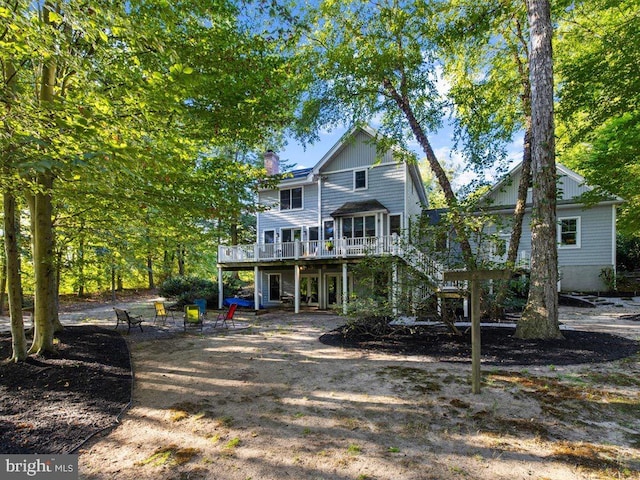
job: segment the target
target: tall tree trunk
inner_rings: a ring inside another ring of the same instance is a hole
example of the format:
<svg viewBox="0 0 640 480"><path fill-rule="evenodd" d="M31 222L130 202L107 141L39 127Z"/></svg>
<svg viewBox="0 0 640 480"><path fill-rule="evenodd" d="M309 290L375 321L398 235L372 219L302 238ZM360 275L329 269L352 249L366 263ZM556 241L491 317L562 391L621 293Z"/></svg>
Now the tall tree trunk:
<svg viewBox="0 0 640 480"><path fill-rule="evenodd" d="M413 133L426 156L428 163L436 178L443 192L450 211L450 218L457 237L457 241L460 245L465 265L469 269L475 269L476 265L475 257L473 254L467 231L464 224L464 219L459 207L459 203L444 169L440 164L424 131L410 106L410 101L402 96L400 92L395 88L390 80L385 80L384 87L387 93L393 100L404 115L408 122Z"/></svg>
<svg viewBox="0 0 640 480"><path fill-rule="evenodd" d="M5 283L8 296L8 303L11 327L12 345L12 353L11 360L15 362L26 360L27 354L27 347L22 310L23 299L20 269L19 232L19 222L17 218L15 193L6 187L3 193L4 209L3 227L4 231L4 258L2 300L4 302ZM5 119L10 119L12 104L15 100L15 94L17 83L17 72L11 59L5 59L2 64L4 68L6 112ZM13 148L11 144L12 128L8 120L4 121L4 129L9 140L9 144L6 150L2 152L3 174L11 175L12 155Z"/></svg>
<svg viewBox="0 0 640 480"><path fill-rule="evenodd" d="M552 26L549 0L528 0L527 4L530 30L530 68L532 127L532 146L533 206L531 228L531 277L528 301L522 316L516 328L516 338L562 338L559 328L558 319L556 217L556 177L553 104Z"/></svg>
<svg viewBox="0 0 640 480"><path fill-rule="evenodd" d="M80 228L80 234L78 250L77 255L77 265L78 269L77 278L77 297L84 297L85 293L85 285L86 281L85 276L85 243L84 226L84 222L82 222Z"/></svg>
<svg viewBox="0 0 640 480"><path fill-rule="evenodd" d="M185 274L185 264L184 253L185 253L183 248L180 244L177 249L178 274L180 276L184 276Z"/></svg>
<svg viewBox="0 0 640 480"><path fill-rule="evenodd" d="M155 287L154 279L153 264L153 259L151 253L147 253L147 261L148 283L148 288L150 289L154 289Z"/></svg>
<svg viewBox="0 0 640 480"><path fill-rule="evenodd" d="M8 293L9 310L11 321L12 347L12 361L23 361L27 356L27 344L25 335L23 318L22 313L22 288L20 270L20 263L18 237L18 223L16 220L16 203L14 195L10 192L5 191L3 195L4 205L4 236Z"/></svg>
<svg viewBox="0 0 640 480"><path fill-rule="evenodd" d="M36 175L37 190L34 196L32 215L33 235L33 253L35 290L34 319L34 336L32 345L29 352L37 354L47 351L54 351L53 338L54 328L58 326L57 307L54 295L56 290L55 281L54 258L53 212L52 195L54 176L52 170L47 170ZM40 100L42 107L46 110L52 107L54 100L54 90L56 82L57 68L55 60L49 59L43 64L40 91ZM51 25L50 12L55 10L52 2L46 1L42 10L42 22L47 25ZM56 128L49 125L42 128Z"/></svg>
<svg viewBox="0 0 640 480"><path fill-rule="evenodd" d="M111 269L111 283L110 281L111 288L111 292L112 302L115 303L116 301L116 269L114 264L112 262Z"/></svg>
<svg viewBox="0 0 640 480"><path fill-rule="evenodd" d="M231 245L239 245L239 231L238 226L239 220L235 217L230 226L230 233ZM231 278L238 280L239 278L239 272L234 270L231 274Z"/></svg>
<svg viewBox="0 0 640 480"><path fill-rule="evenodd" d="M160 280L164 281L172 277L172 264L174 255L165 248L163 255L163 278Z"/></svg>
<svg viewBox="0 0 640 480"><path fill-rule="evenodd" d="M520 96L524 118L524 125L525 129L520 181L518 187L517 198L512 220L512 228L506 262L506 268L513 269L516 265L522 232L523 221L526 209L527 194L531 183L531 86L528 67L521 57L517 46L513 47L513 58L518 68L518 72L522 88ZM509 289L505 282L498 281L499 288L496 297L496 305L502 310ZM522 48L528 53L527 45L520 21L516 20L515 24L516 30L516 36Z"/></svg>
<svg viewBox="0 0 640 480"><path fill-rule="evenodd" d="M5 251L4 240L3 240L1 264L0 269L1 269L0 274L0 315L4 315L5 309L5 303L7 283L7 273L6 256Z"/></svg>
<svg viewBox="0 0 640 480"><path fill-rule="evenodd" d="M29 352L37 354L47 351L54 351L53 338L54 329L56 325L55 281L52 205L51 193L53 185L53 176L51 172L39 173L36 180L41 190L34 195L34 209L31 214L33 219L33 252L35 293L34 310L34 336L32 345Z"/></svg>

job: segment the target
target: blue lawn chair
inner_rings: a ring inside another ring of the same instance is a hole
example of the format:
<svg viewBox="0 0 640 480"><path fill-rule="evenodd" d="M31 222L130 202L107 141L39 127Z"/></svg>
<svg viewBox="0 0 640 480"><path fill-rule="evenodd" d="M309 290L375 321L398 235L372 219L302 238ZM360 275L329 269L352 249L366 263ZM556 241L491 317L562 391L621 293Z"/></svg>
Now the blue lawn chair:
<svg viewBox="0 0 640 480"><path fill-rule="evenodd" d="M206 299L195 299L192 304L198 305L199 310L200 314L203 318L206 316L206 309L207 303Z"/></svg>

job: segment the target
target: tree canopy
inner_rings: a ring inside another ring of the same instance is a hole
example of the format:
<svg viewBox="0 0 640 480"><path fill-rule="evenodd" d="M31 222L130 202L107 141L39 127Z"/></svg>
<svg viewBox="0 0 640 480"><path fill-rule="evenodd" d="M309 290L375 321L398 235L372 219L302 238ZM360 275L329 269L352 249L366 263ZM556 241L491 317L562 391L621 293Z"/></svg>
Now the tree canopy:
<svg viewBox="0 0 640 480"><path fill-rule="evenodd" d="M584 175L588 183L596 188L598 196L620 195L625 201L621 209L619 224L622 232L635 233L640 225L640 203L638 178L640 151L640 75L640 52L637 47L640 37L640 3L636 0L612 1L579 2L561 18L558 25L557 60L559 102L558 109L560 159Z"/></svg>

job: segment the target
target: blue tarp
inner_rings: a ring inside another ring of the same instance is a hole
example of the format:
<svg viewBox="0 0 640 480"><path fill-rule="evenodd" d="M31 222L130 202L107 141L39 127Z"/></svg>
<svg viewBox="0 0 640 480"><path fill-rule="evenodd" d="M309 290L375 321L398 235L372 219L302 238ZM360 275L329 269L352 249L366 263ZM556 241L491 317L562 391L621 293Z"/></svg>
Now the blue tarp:
<svg viewBox="0 0 640 480"><path fill-rule="evenodd" d="M254 301L244 299L240 298L230 297L232 298L225 298L223 302L224 306L229 306L232 304L236 304L240 307L254 308Z"/></svg>

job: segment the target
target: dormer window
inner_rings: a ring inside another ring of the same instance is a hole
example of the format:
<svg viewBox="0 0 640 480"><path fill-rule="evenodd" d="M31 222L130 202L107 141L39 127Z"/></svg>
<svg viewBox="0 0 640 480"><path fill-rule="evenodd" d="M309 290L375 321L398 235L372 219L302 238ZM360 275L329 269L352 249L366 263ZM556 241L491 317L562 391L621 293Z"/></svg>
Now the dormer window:
<svg viewBox="0 0 640 480"><path fill-rule="evenodd" d="M303 198L302 187L295 187L297 188L286 189L280 190L280 210L285 210L302 209L303 205Z"/></svg>
<svg viewBox="0 0 640 480"><path fill-rule="evenodd" d="M361 170L354 170L354 190L364 190L368 188L368 171L365 169Z"/></svg>

